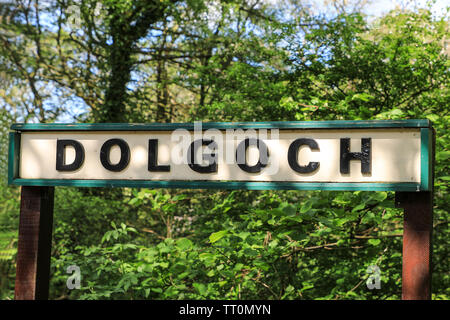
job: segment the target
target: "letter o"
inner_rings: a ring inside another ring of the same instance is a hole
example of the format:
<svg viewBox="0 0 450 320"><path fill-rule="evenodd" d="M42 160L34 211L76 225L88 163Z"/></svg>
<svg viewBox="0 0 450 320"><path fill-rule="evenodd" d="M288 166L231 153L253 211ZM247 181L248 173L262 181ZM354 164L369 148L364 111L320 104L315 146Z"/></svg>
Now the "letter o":
<svg viewBox="0 0 450 320"><path fill-rule="evenodd" d="M236 161L239 167L244 171L250 173L259 173L263 168L267 166L268 163L269 153L267 146L262 140L254 138L247 138L240 142L237 147L236 152ZM250 145L258 146L259 154L259 160L255 165L251 166L247 165L246 151Z"/></svg>
<svg viewBox="0 0 450 320"><path fill-rule="evenodd" d="M102 164L104 168L110 171L116 172L120 172L128 166L130 159L130 150L128 144L124 140L115 138L108 140L102 145L100 153L100 159ZM116 145L119 146L121 155L120 160L117 164L112 164L110 160L110 154L111 148Z"/></svg>

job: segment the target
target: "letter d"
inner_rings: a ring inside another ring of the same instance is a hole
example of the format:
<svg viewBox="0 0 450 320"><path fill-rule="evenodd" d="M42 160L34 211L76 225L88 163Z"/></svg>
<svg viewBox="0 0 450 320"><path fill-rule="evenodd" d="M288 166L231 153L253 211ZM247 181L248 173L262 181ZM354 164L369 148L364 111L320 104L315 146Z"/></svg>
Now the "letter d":
<svg viewBox="0 0 450 320"><path fill-rule="evenodd" d="M84 149L81 143L75 140L57 140L56 164L56 171L74 171L80 168L84 161L85 154ZM70 164L65 163L65 152L67 146L72 146L75 150L75 157L74 161Z"/></svg>

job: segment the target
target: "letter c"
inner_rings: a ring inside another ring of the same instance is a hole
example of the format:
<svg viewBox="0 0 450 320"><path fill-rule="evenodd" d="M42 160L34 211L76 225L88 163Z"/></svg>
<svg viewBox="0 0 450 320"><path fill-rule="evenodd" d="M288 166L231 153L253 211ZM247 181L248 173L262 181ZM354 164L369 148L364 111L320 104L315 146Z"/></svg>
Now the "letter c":
<svg viewBox="0 0 450 320"><path fill-rule="evenodd" d="M311 150L315 150L320 151L319 147L317 143L314 139L306 138L300 138L292 142L289 148L288 153L288 161L291 168L295 171L299 173L310 173L318 169L321 163L317 162L309 162L309 164L305 166L298 165L298 152L301 146L305 145L309 147Z"/></svg>

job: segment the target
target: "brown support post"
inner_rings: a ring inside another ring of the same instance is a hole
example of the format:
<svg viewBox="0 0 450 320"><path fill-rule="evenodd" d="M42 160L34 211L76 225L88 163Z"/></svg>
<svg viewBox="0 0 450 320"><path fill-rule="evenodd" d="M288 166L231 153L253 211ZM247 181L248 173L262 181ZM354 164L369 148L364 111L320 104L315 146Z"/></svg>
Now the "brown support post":
<svg viewBox="0 0 450 320"><path fill-rule="evenodd" d="M403 253L402 282L402 300L427 300L431 299L431 244L433 213L433 192L396 192L396 205L404 209Z"/></svg>
<svg viewBox="0 0 450 320"><path fill-rule="evenodd" d="M18 246L15 288L15 300L43 300L48 299L50 266L50 260L53 218L54 187L35 187L23 186L21 192L21 197Z"/></svg>

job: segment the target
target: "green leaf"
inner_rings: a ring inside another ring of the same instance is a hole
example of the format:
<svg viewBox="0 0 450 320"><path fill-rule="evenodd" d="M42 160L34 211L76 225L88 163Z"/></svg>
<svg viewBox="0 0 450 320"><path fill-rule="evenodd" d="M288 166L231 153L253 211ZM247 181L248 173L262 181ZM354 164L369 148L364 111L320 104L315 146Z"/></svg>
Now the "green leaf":
<svg viewBox="0 0 450 320"><path fill-rule="evenodd" d="M371 198L379 202L380 202L386 199L387 197L387 192L376 192L371 195Z"/></svg>
<svg viewBox="0 0 450 320"><path fill-rule="evenodd" d="M436 158L439 160L446 160L450 158L450 151L445 151L445 150L443 151L438 151L436 154Z"/></svg>
<svg viewBox="0 0 450 320"><path fill-rule="evenodd" d="M337 227L338 225L339 227L343 225L349 221L349 219L347 218L337 218L339 219L335 219L334 221Z"/></svg>
<svg viewBox="0 0 450 320"><path fill-rule="evenodd" d="M303 292L310 289L314 288L314 284L307 282L302 282L302 287L299 291L299 292Z"/></svg>
<svg viewBox="0 0 450 320"><path fill-rule="evenodd" d="M294 216L296 213L296 207L291 204L287 203L288 202L284 202L279 206L279 210L280 208L284 214L285 215L290 216Z"/></svg>
<svg viewBox="0 0 450 320"><path fill-rule="evenodd" d="M177 195L172 198L173 201L177 201L184 200L186 197L186 195Z"/></svg>
<svg viewBox="0 0 450 320"><path fill-rule="evenodd" d="M182 279L183 279L189 275L191 273L187 271L182 273L181 273L176 277L181 280Z"/></svg>
<svg viewBox="0 0 450 320"><path fill-rule="evenodd" d="M299 216L290 216L286 218L287 220L294 221L300 223L304 220L303 219L302 217L298 215Z"/></svg>
<svg viewBox="0 0 450 320"><path fill-rule="evenodd" d="M380 244L381 242L381 240L379 239L370 239L369 238L368 243L374 246L376 246Z"/></svg>
<svg viewBox="0 0 450 320"><path fill-rule="evenodd" d="M214 243L216 242L225 236L228 232L228 230L222 230L211 234L209 237L209 239L210 243Z"/></svg>
<svg viewBox="0 0 450 320"><path fill-rule="evenodd" d="M137 198L133 198L127 203L130 205L134 205L140 201L141 200Z"/></svg>
<svg viewBox="0 0 450 320"><path fill-rule="evenodd" d="M357 94L353 95L352 100L353 101L357 100L361 100L365 102L369 101L375 98L371 95L366 93L359 93L361 94Z"/></svg>
<svg viewBox="0 0 450 320"><path fill-rule="evenodd" d="M205 285L201 283L194 283L193 286L197 291L200 295L204 296L206 293L207 289Z"/></svg>
<svg viewBox="0 0 450 320"><path fill-rule="evenodd" d="M435 114L428 114L430 115L426 115L426 118L434 122L440 121L439 120L440 116Z"/></svg>
<svg viewBox="0 0 450 320"><path fill-rule="evenodd" d="M240 232L238 235L241 239L245 241L247 238L251 233L246 231L242 231L244 232Z"/></svg>
<svg viewBox="0 0 450 320"><path fill-rule="evenodd" d="M237 263L234 267L234 269L233 267L234 271L238 272L241 271L241 270L244 266L245 265L241 263Z"/></svg>
<svg viewBox="0 0 450 320"><path fill-rule="evenodd" d="M356 212L365 208L365 204L363 203L361 204L360 204L353 208L352 212Z"/></svg>
<svg viewBox="0 0 450 320"><path fill-rule="evenodd" d="M177 240L176 245L180 250L185 251L191 248L192 246L192 241L186 238L181 238Z"/></svg>
<svg viewBox="0 0 450 320"><path fill-rule="evenodd" d="M399 109L394 109L389 112L389 113L394 116L401 116L403 115L403 111Z"/></svg>
<svg viewBox="0 0 450 320"><path fill-rule="evenodd" d="M258 255L258 251L254 250L250 248L245 248L243 252L246 256L248 256L253 257Z"/></svg>
<svg viewBox="0 0 450 320"><path fill-rule="evenodd" d="M312 201L309 200L307 201L303 204L302 205L300 211L300 213L305 213L309 211L312 207Z"/></svg>

